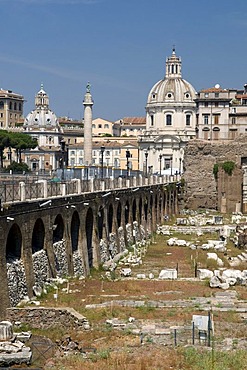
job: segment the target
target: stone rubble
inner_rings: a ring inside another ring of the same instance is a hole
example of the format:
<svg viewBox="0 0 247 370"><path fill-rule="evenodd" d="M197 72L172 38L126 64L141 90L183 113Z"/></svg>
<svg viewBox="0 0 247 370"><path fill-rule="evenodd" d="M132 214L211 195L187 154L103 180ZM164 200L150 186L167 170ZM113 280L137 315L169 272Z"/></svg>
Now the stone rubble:
<svg viewBox="0 0 247 370"><path fill-rule="evenodd" d="M27 297L27 287L25 273L24 265L22 261L20 260L14 259L12 260L7 262L7 272L8 286L10 302L11 306L15 306L18 302L26 297Z"/></svg>
<svg viewBox="0 0 247 370"><path fill-rule="evenodd" d="M11 322L6 321L2 321L0 324L0 367L7 366L23 364L23 363L30 364L32 355L31 349L25 346L21 341L17 339L13 332L13 328Z"/></svg>

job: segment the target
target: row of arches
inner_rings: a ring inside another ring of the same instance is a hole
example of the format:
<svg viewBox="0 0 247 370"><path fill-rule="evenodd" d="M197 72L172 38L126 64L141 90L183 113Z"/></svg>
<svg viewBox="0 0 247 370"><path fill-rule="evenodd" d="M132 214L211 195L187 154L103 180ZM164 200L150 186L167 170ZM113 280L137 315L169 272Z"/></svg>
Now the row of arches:
<svg viewBox="0 0 247 370"><path fill-rule="evenodd" d="M6 230L5 249L5 265L10 264L15 261L22 261L25 274L28 295L32 297L32 290L37 281L41 281L37 267L37 254L41 252L47 262L46 270L49 277L55 277L60 275L59 267L62 263L56 263L59 258L55 246L58 242L60 253L62 252L66 267L65 271L70 275L74 274L76 270L83 271L85 275L89 274L92 267L98 267L102 262L99 244L103 240L108 249L111 240L110 235L115 234L115 253L119 253L130 243L135 243L143 235L140 231L130 233L132 239L128 241L127 226L134 231L134 222L138 229L143 228L145 237L156 230L156 225L162 223L164 215L177 212L177 188L165 189L161 186L154 191L150 189L146 192L139 191L134 193L130 190L117 198L112 192L107 198L93 199L87 203L83 201L73 203L72 197L69 204L43 210L39 210L35 213L26 213L24 218L18 215ZM8 286L6 267L4 277L4 270L0 273L1 283L5 282ZM120 228L124 237L121 243L119 233ZM73 255L77 255L76 260L82 266L75 266L75 259ZM112 256L109 251L109 259Z"/></svg>

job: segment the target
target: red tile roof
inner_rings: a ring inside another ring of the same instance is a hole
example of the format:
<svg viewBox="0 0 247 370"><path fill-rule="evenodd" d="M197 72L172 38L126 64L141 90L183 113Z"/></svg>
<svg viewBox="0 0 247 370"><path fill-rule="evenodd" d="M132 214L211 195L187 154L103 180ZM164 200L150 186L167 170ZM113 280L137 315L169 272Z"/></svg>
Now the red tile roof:
<svg viewBox="0 0 247 370"><path fill-rule="evenodd" d="M146 123L146 117L123 117L125 118L121 118L123 119L121 120L123 124L132 124L137 125L135 124L145 125Z"/></svg>

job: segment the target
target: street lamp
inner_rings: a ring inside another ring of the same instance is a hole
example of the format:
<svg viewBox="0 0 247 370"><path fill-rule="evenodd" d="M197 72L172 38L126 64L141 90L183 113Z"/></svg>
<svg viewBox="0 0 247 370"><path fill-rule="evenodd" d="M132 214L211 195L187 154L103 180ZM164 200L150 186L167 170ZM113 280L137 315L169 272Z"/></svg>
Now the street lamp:
<svg viewBox="0 0 247 370"><path fill-rule="evenodd" d="M148 150L145 150L145 175L147 178L148 172L147 162L148 160Z"/></svg>
<svg viewBox="0 0 247 370"><path fill-rule="evenodd" d="M129 150L126 150L126 163L127 173L127 177L129 177L129 159L131 156L131 154Z"/></svg>
<svg viewBox="0 0 247 370"><path fill-rule="evenodd" d="M103 159L105 148L104 146L101 146L100 150L101 154L101 179L103 179Z"/></svg>
<svg viewBox="0 0 247 370"><path fill-rule="evenodd" d="M170 159L170 163L171 173L171 177L172 175L172 161L173 157L171 155Z"/></svg>
<svg viewBox="0 0 247 370"><path fill-rule="evenodd" d="M160 176L161 176L162 162L162 154L159 155L160 167Z"/></svg>
<svg viewBox="0 0 247 370"><path fill-rule="evenodd" d="M60 142L62 155L61 161L61 165L62 173L61 179L64 180L64 169L65 153L65 141L63 138Z"/></svg>

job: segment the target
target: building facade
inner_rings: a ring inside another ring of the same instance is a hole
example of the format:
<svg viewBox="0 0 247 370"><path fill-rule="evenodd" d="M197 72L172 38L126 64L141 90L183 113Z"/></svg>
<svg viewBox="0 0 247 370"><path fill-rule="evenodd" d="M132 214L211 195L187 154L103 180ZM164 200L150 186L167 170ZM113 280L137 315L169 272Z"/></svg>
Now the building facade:
<svg viewBox="0 0 247 370"><path fill-rule="evenodd" d="M118 125L119 123L120 136L124 136L137 137L143 134L146 129L146 117L125 117L117 121Z"/></svg>
<svg viewBox="0 0 247 370"><path fill-rule="evenodd" d="M92 134L94 137L101 136L108 136L106 135L112 136L116 136L114 130L114 123L108 120L106 120L101 118L97 118L92 121Z"/></svg>
<svg viewBox="0 0 247 370"><path fill-rule="evenodd" d="M182 172L183 158L183 149L189 140L195 137L196 117L196 105L195 100L196 96L196 92L193 86L188 82L182 78L182 65L181 58L176 55L174 48L171 56L166 59L166 70L165 77L154 85L150 91L148 96L146 108L146 131L139 137L140 159L140 169L147 173L163 173L163 171L169 170L171 175L177 172Z"/></svg>
<svg viewBox="0 0 247 370"><path fill-rule="evenodd" d="M14 91L9 90L5 90L1 89L0 92L0 129L6 129L17 126L23 123L23 110L24 98L22 95L12 92Z"/></svg>
<svg viewBox="0 0 247 370"><path fill-rule="evenodd" d="M196 100L197 107L196 126L197 138L210 141L217 140L233 140L240 134L245 134L247 131L247 85L245 85L243 90L231 89L223 89L217 83L213 88L204 89L198 92Z"/></svg>

